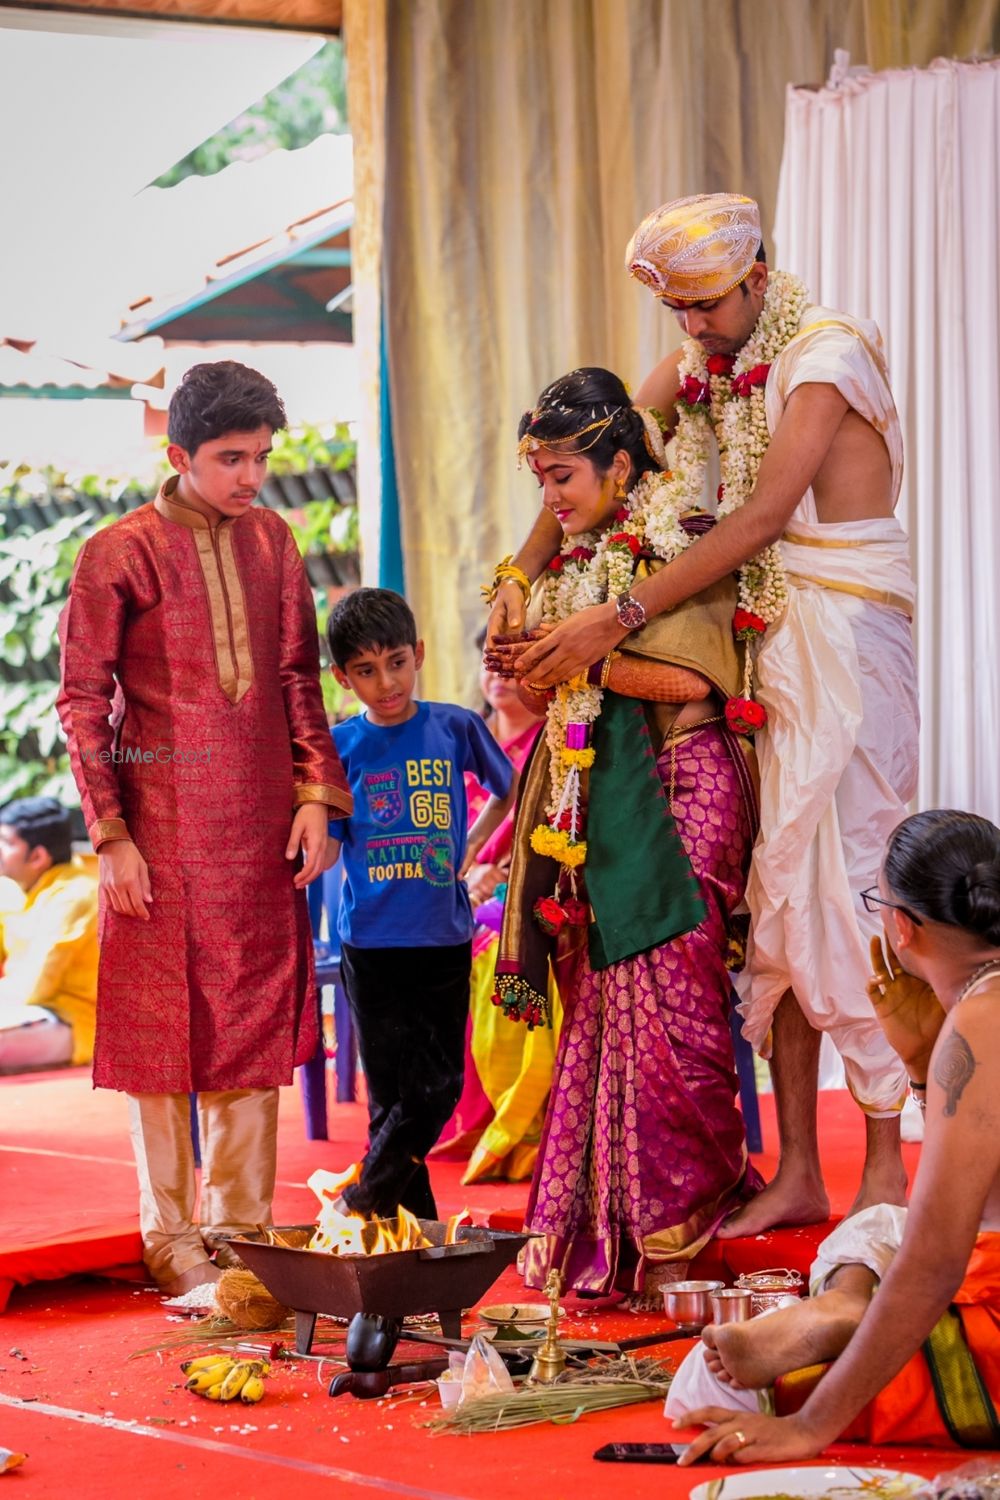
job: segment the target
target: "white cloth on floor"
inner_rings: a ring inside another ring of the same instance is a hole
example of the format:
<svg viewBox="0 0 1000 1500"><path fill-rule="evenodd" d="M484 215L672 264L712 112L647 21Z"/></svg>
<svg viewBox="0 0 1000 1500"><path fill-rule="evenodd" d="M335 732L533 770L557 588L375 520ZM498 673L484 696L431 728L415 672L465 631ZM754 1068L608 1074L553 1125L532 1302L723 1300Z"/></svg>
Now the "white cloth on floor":
<svg viewBox="0 0 1000 1500"><path fill-rule="evenodd" d="M846 1219L820 1243L809 1275L810 1296L821 1293L830 1275L840 1267L852 1264L865 1264L881 1281L901 1243L905 1225L906 1207L879 1203ZM761 1393L756 1390L735 1387L720 1380L706 1365L706 1346L700 1342L682 1361L671 1383L665 1406L665 1416L675 1420L705 1405L756 1412L762 1409ZM798 1299L786 1298L779 1305L788 1306ZM775 1308L758 1316L767 1317Z"/></svg>
<svg viewBox="0 0 1000 1500"><path fill-rule="evenodd" d="M684 1358L672 1380L665 1405L665 1416L678 1421L687 1413L704 1406L719 1406L736 1410L756 1412L762 1409L757 1390L733 1386L720 1380L709 1367L706 1361L706 1346L700 1341ZM781 1307L791 1305L800 1300L789 1295L751 1320L755 1322L771 1315Z"/></svg>
<svg viewBox="0 0 1000 1500"><path fill-rule="evenodd" d="M766 1057L774 1012L785 991L792 989L813 1027L831 1036L844 1061L848 1085L865 1112L880 1119L898 1113L906 1092L906 1072L882 1033L866 995L870 938L880 930L880 919L865 912L859 893L876 883L888 837L903 818L916 788L918 727L917 678L910 622L914 596L907 538L896 518L820 524L812 490L806 491L780 542L790 593L783 618L769 629L757 658L757 695L769 719L756 741L761 776L761 832L755 847L746 896L752 919L746 967L737 980L746 1039ZM773 433L794 388L806 382L831 383L884 438L891 463L894 503L902 472L901 438L876 327L821 308L809 309L802 330L773 363L765 392L768 427Z"/></svg>
<svg viewBox="0 0 1000 1500"><path fill-rule="evenodd" d="M700 1342L684 1357L672 1379L665 1404L665 1417L681 1422L687 1413L708 1406L712 1406L757 1413L760 1409L757 1391L722 1383L705 1362L706 1347Z"/></svg>
<svg viewBox="0 0 1000 1500"><path fill-rule="evenodd" d="M823 1290L831 1274L840 1267L852 1264L866 1265L881 1282L901 1244L905 1228L907 1210L904 1205L876 1204L845 1219L820 1244L809 1275L810 1295L816 1295Z"/></svg>

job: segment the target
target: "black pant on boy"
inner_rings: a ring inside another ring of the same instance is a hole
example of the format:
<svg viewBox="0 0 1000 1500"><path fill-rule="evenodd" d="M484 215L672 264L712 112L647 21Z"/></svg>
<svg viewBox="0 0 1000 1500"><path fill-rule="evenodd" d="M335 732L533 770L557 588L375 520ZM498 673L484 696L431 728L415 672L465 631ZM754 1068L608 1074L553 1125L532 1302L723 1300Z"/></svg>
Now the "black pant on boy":
<svg viewBox="0 0 1000 1500"><path fill-rule="evenodd" d="M400 1204L420 1218L436 1219L437 1212L425 1160L457 1104L463 1085L465 1037L470 995L471 941L457 946L366 949L343 943L341 969L367 1083L369 1107L368 1149L359 1182L344 1191L343 1198L353 1212L390 1218Z"/></svg>

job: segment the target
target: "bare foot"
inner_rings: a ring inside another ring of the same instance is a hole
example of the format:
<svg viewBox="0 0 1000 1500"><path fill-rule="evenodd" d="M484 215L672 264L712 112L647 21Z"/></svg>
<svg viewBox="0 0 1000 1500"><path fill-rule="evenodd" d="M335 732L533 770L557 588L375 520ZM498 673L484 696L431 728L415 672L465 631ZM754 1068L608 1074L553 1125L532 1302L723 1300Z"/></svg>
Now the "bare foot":
<svg viewBox="0 0 1000 1500"><path fill-rule="evenodd" d="M771 1386L779 1375L836 1358L842 1352L859 1323L865 1306L864 1301L831 1291L816 1298L806 1299L743 1323L711 1326L713 1346L732 1383L751 1388Z"/></svg>
<svg viewBox="0 0 1000 1500"><path fill-rule="evenodd" d="M722 1384L729 1385L735 1388L739 1388L739 1384L727 1369L716 1344L716 1334L719 1330L716 1325L708 1325L703 1329L701 1337L704 1348L704 1359L706 1367Z"/></svg>
<svg viewBox="0 0 1000 1500"><path fill-rule="evenodd" d="M729 1239L757 1235L777 1226L800 1225L822 1222L829 1218L830 1210L829 1200L821 1181L806 1177L793 1179L779 1168L775 1179L715 1231L719 1239Z"/></svg>
<svg viewBox="0 0 1000 1500"><path fill-rule="evenodd" d="M196 1287L213 1283L219 1280L222 1273L216 1266L206 1259L204 1263L197 1264L168 1282L160 1284L159 1289L162 1296L169 1298L181 1296Z"/></svg>
<svg viewBox="0 0 1000 1500"><path fill-rule="evenodd" d="M860 1187L854 1202L848 1212L848 1217L877 1204L903 1205L906 1201L907 1178L900 1147L900 1117L896 1115L885 1120L866 1116L866 1152Z"/></svg>
<svg viewBox="0 0 1000 1500"><path fill-rule="evenodd" d="M908 1179L904 1169L894 1170L865 1171L856 1197L845 1217L850 1217L869 1207L885 1203L895 1205L905 1205L907 1201L907 1191Z"/></svg>

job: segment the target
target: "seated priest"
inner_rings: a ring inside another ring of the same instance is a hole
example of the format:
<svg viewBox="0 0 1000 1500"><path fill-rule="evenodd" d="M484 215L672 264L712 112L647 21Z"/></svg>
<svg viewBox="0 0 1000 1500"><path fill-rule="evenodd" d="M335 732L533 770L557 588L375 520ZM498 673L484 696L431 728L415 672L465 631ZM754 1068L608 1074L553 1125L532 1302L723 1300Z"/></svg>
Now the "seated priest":
<svg viewBox="0 0 1000 1500"><path fill-rule="evenodd" d="M715 1461L748 1464L811 1458L840 1436L874 1444L903 1443L1000 1448L1000 1120L1000 830L982 817L936 809L905 819L891 837L878 885L863 894L866 905L882 914L886 940L873 939L870 996L888 1038L908 1069L914 1097L926 1110L925 1140L909 1208L878 1204L848 1218L821 1244L811 1274L810 1297L741 1324L706 1327L701 1345L681 1363L667 1403L668 1416L707 1429L685 1450L681 1464L709 1453Z"/></svg>
<svg viewBox="0 0 1000 1500"><path fill-rule="evenodd" d="M0 1074L91 1062L94 1042L98 956L97 923L98 889L96 860L71 853L71 814L53 797L28 797L0 806L0 876L0 943Z"/></svg>

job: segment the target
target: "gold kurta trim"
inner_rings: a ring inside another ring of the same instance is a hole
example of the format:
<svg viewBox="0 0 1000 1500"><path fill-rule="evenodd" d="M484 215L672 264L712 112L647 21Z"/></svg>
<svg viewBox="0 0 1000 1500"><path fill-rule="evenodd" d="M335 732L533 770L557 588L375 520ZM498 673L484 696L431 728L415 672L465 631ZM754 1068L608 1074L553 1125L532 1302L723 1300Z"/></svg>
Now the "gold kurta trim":
<svg viewBox="0 0 1000 1500"><path fill-rule="evenodd" d="M221 519L215 524L199 510L178 498L176 492L178 481L176 477L165 482L154 504L159 514L193 532L208 602L219 684L231 702L238 703L252 685L253 669L245 596L233 548L233 527L235 518Z"/></svg>
<svg viewBox="0 0 1000 1500"><path fill-rule="evenodd" d="M131 837L127 825L123 819L119 818L97 819L90 826L88 833L96 851L102 844L113 841L128 841Z"/></svg>
<svg viewBox="0 0 1000 1500"><path fill-rule="evenodd" d="M349 816L353 810L353 795L349 792L328 784L309 783L297 785L294 792L293 805L297 807L311 803L320 803L336 809L345 816Z"/></svg>
<svg viewBox="0 0 1000 1500"><path fill-rule="evenodd" d="M874 589L866 586L845 581L837 581L789 572L785 576L793 582L809 584L833 591L847 594L884 605L900 611L909 619L913 619L913 602L906 597L891 591Z"/></svg>
<svg viewBox="0 0 1000 1500"><path fill-rule="evenodd" d="M251 685L253 678L253 668L246 601L233 545L233 525L229 523L219 526L213 534L216 539L224 589L228 601L233 647L237 669L237 685L234 701L239 701Z"/></svg>

